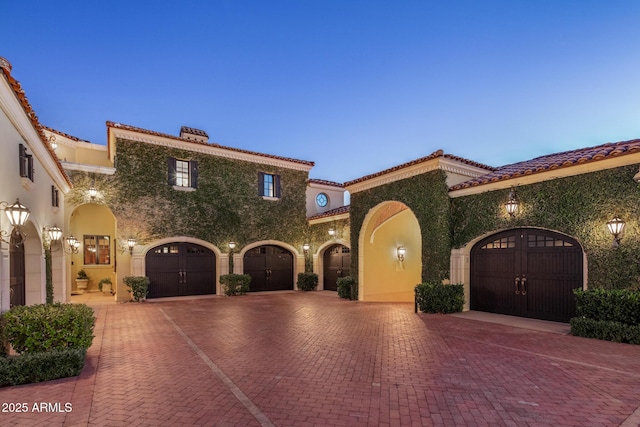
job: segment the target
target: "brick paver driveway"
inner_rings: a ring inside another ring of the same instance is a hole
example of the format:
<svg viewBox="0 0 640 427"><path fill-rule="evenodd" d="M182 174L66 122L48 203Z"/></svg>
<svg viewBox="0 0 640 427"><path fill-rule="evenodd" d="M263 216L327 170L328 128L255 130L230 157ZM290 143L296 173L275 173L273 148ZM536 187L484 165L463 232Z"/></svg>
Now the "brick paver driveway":
<svg viewBox="0 0 640 427"><path fill-rule="evenodd" d="M414 314L412 304L365 303L345 301L328 292L303 293L291 292L233 297L97 306L96 336L81 377L0 389L0 425L94 425L98 426L179 425L322 425L346 425L589 426L638 425L640 414L640 346L617 344L510 327L443 315ZM16 414L16 403L27 403L28 411Z"/></svg>

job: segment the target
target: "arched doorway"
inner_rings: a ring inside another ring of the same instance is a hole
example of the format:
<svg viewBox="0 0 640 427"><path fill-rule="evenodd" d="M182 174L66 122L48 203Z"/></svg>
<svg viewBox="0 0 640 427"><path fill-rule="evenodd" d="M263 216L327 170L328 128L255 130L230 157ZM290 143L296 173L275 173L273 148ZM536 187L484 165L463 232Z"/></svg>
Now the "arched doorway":
<svg viewBox="0 0 640 427"><path fill-rule="evenodd" d="M382 301L409 302L414 300L414 287L421 282L422 272L422 239L420 226L416 217L410 208L401 202L393 201L381 203L370 210L364 219L359 238L359 251L358 266L359 270L358 299L365 301ZM400 246L405 247L405 256L403 261L399 260L397 251Z"/></svg>
<svg viewBox="0 0 640 427"><path fill-rule="evenodd" d="M215 255L213 251L198 244L187 242L172 242L155 247L148 251L145 258L146 268L146 274L150 281L148 298L195 295L216 294Z"/></svg>
<svg viewBox="0 0 640 427"><path fill-rule="evenodd" d="M245 274L249 274L252 278L249 291L293 290L293 255L287 250L279 246L273 245L263 245L248 250L245 252L243 260Z"/></svg>
<svg viewBox="0 0 640 427"><path fill-rule="evenodd" d="M553 231L531 228L521 228L503 231L480 240L471 250L470 303L471 309L475 310L555 321L568 322L575 314L574 289L583 287L583 271L582 250L580 244L573 238Z"/></svg>
<svg viewBox="0 0 640 427"><path fill-rule="evenodd" d="M337 291L337 280L342 277L349 276L350 274L350 268L351 256L349 247L339 244L335 244L326 249L323 256L323 289L328 290Z"/></svg>
<svg viewBox="0 0 640 427"><path fill-rule="evenodd" d="M26 295L25 258L24 241L22 235L14 229L11 235L10 242L10 307L26 304Z"/></svg>

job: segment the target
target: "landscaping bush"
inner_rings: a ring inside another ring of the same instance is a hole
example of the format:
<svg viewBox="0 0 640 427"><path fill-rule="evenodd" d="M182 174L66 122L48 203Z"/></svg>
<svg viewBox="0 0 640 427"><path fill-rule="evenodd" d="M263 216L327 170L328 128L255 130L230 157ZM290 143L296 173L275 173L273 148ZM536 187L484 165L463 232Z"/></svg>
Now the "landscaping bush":
<svg viewBox="0 0 640 427"><path fill-rule="evenodd" d="M428 313L451 313L463 311L464 301L464 289L462 284L444 285L441 283L423 283L415 286L415 298L420 311Z"/></svg>
<svg viewBox="0 0 640 427"><path fill-rule="evenodd" d="M571 330L571 335L617 342L640 345L640 325L630 325L619 322L611 321L597 320L584 317L575 317L570 320Z"/></svg>
<svg viewBox="0 0 640 427"><path fill-rule="evenodd" d="M613 321L622 323L628 325L640 325L640 292L633 290L612 290L598 289L583 291L585 290L573 290L576 297L576 309L577 317L583 317L600 321Z"/></svg>
<svg viewBox="0 0 640 427"><path fill-rule="evenodd" d="M341 298L353 300L357 300L358 296L357 282L353 278L352 276L348 276L337 279L337 288L338 296Z"/></svg>
<svg viewBox="0 0 640 427"><path fill-rule="evenodd" d="M220 276L220 282L223 286L223 290L226 296L243 295L247 293L250 288L251 276L247 274L228 274Z"/></svg>
<svg viewBox="0 0 640 427"><path fill-rule="evenodd" d="M57 304L40 304L28 306L15 306L3 315L4 335L7 341L17 353L35 353L66 348L86 349L91 346L95 321L92 309L84 304Z"/></svg>
<svg viewBox="0 0 640 427"><path fill-rule="evenodd" d="M79 375L84 365L86 353L86 349L82 348L61 348L44 352L28 353L18 356L4 356L0 357L0 387L17 385L51 380Z"/></svg>
<svg viewBox="0 0 640 427"><path fill-rule="evenodd" d="M316 289L318 284L318 275L315 273L299 273L298 275L297 286L299 290L306 291L312 291Z"/></svg>
<svg viewBox="0 0 640 427"><path fill-rule="evenodd" d="M127 276L123 278L123 282L129 287L129 291L131 292L133 300L138 302L145 300L148 293L148 287L150 283L150 279L145 276Z"/></svg>

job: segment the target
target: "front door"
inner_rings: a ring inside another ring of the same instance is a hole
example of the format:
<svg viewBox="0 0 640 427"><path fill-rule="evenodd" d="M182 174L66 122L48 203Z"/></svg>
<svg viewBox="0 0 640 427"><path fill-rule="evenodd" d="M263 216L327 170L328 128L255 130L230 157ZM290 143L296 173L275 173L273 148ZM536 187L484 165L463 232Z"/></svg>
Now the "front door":
<svg viewBox="0 0 640 427"><path fill-rule="evenodd" d="M215 273L215 254L209 249L196 244L184 242L175 242L156 247L149 251L146 256L146 273L150 280L148 298L194 295L216 294Z"/></svg>
<svg viewBox="0 0 640 427"><path fill-rule="evenodd" d="M250 291L293 290L293 255L288 251L278 246L268 245L252 248L244 254L244 273L251 275Z"/></svg>
<svg viewBox="0 0 640 427"><path fill-rule="evenodd" d="M581 247L576 240L561 234L545 230L525 228L505 231L486 238L476 244L471 251L471 274L470 295L471 309L476 310L555 321L568 322L575 314L575 303L573 289L582 288L583 274Z"/></svg>
<svg viewBox="0 0 640 427"><path fill-rule="evenodd" d="M328 290L337 291L337 280L342 277L349 276L350 274L350 262L351 260L349 247L337 244L332 246L325 251L323 258L324 271L323 272L323 289Z"/></svg>
<svg viewBox="0 0 640 427"><path fill-rule="evenodd" d="M22 241L22 237L18 234L14 234L11 238L10 243L10 307L26 304L25 293L25 259L24 246Z"/></svg>

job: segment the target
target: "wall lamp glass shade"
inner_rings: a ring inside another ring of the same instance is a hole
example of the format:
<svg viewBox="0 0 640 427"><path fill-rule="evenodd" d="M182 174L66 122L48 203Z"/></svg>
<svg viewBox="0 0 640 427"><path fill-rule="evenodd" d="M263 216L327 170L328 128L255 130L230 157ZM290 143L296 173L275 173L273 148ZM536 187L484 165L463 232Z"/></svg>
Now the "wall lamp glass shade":
<svg viewBox="0 0 640 427"><path fill-rule="evenodd" d="M621 218L616 217L611 220L607 222L607 226L610 232L614 237L614 241L613 245L615 249L620 246L621 235L624 230L626 223Z"/></svg>
<svg viewBox="0 0 640 427"><path fill-rule="evenodd" d="M130 254L132 254L134 246L136 245L136 240L132 238L129 238L127 241L127 245L129 249Z"/></svg>
<svg viewBox="0 0 640 427"><path fill-rule="evenodd" d="M236 243L232 241L231 243L230 241L228 245L231 250L235 249L236 245Z"/></svg>
<svg viewBox="0 0 640 427"><path fill-rule="evenodd" d="M88 193L91 198L91 199L95 199L98 193L96 188L92 186L92 187L89 188Z"/></svg>
<svg viewBox="0 0 640 427"><path fill-rule="evenodd" d="M19 199L16 199L16 201L13 205L9 205L5 208L5 212L9 220L10 224L14 227L22 227L26 222L29 216L30 212L28 208L27 208L19 202Z"/></svg>
<svg viewBox="0 0 640 427"><path fill-rule="evenodd" d="M59 241L62 237L62 231L59 227L55 226L53 227L47 228L47 231L50 241Z"/></svg>
<svg viewBox="0 0 640 427"><path fill-rule="evenodd" d="M505 205L504 205L507 212L511 217L515 216L518 210L519 204L517 197L515 193L515 190L512 189L509 194L509 198Z"/></svg>
<svg viewBox="0 0 640 427"><path fill-rule="evenodd" d="M80 242L72 235L66 238L66 242L68 247L71 251L73 253L78 253L79 245L80 247Z"/></svg>
<svg viewBox="0 0 640 427"><path fill-rule="evenodd" d="M398 246L397 249L397 257L399 261L403 262L405 258L406 252L406 248L403 246Z"/></svg>
<svg viewBox="0 0 640 427"><path fill-rule="evenodd" d="M328 231L328 234L331 236L335 236L336 231L335 230L332 226Z"/></svg>
<svg viewBox="0 0 640 427"><path fill-rule="evenodd" d="M303 245L303 249L305 253L309 251L310 247L310 245L306 243L304 244Z"/></svg>

